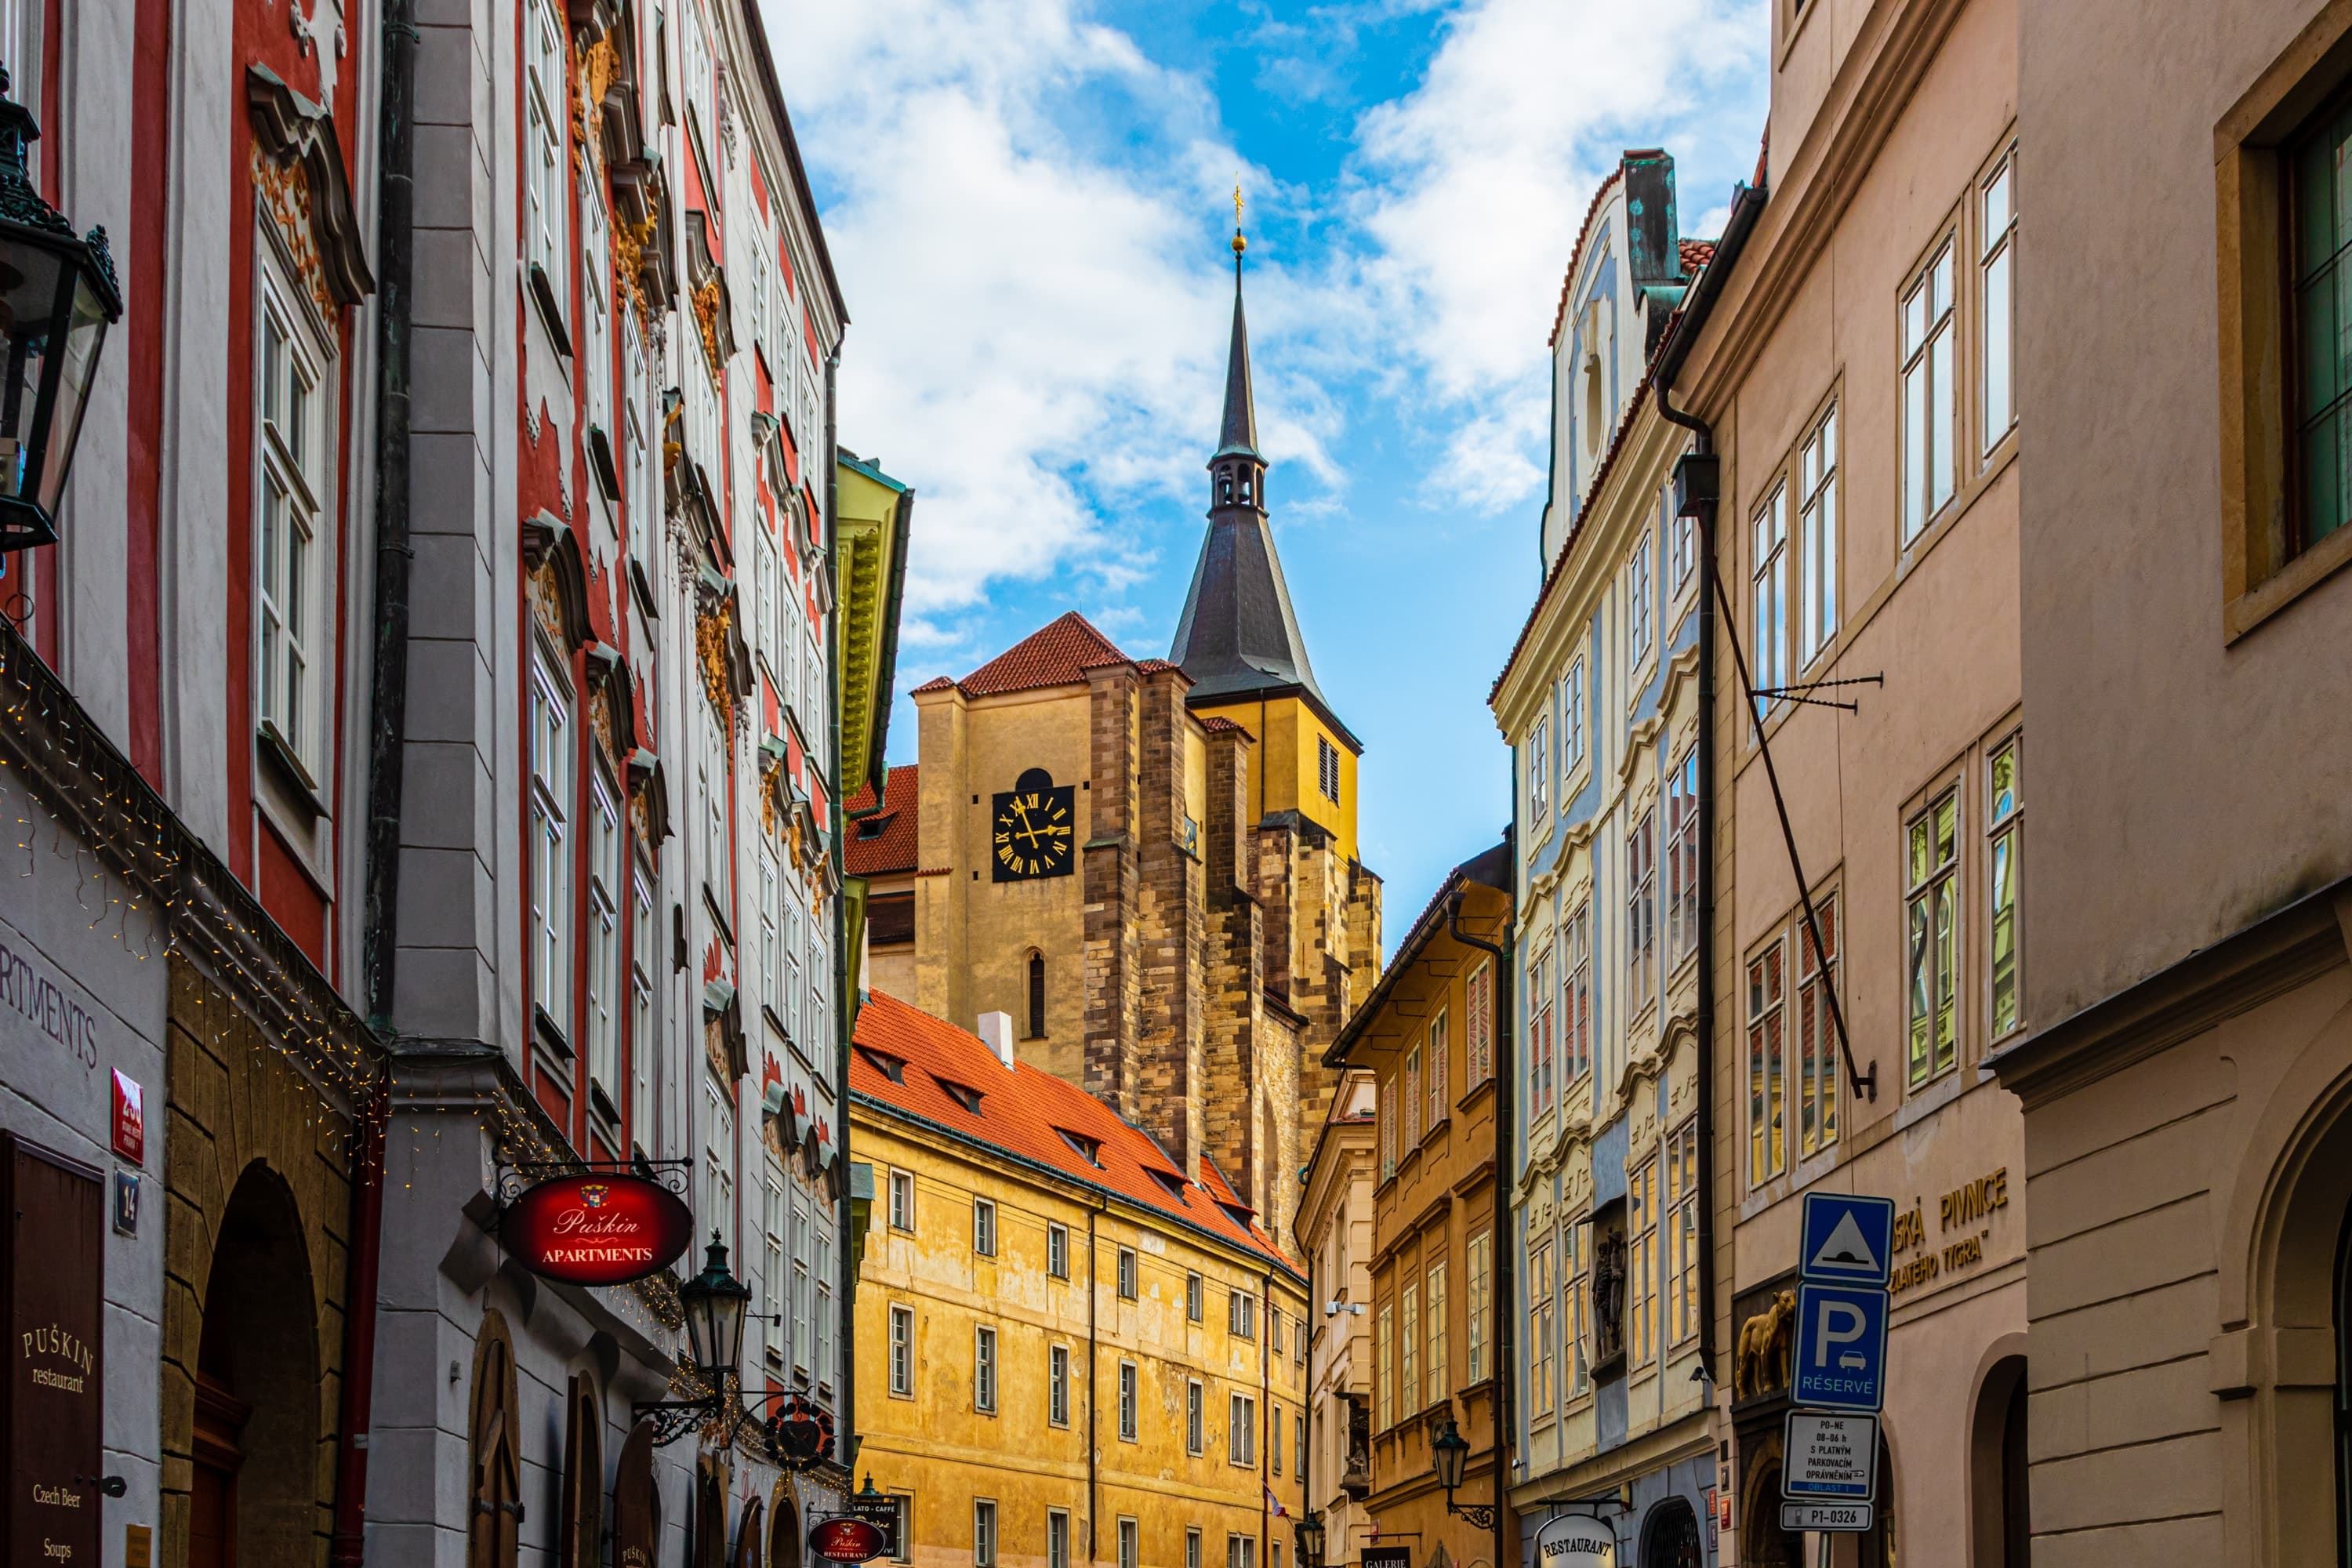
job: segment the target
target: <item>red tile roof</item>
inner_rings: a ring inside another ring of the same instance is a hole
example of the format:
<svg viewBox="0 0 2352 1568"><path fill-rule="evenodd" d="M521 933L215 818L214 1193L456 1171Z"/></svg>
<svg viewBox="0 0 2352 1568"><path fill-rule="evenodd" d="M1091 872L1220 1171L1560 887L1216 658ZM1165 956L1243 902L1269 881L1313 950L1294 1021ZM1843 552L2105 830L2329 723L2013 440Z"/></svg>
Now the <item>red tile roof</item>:
<svg viewBox="0 0 2352 1568"><path fill-rule="evenodd" d="M1695 279L1697 274L1712 259L1716 247L1715 241L1682 237L1678 242L1679 256L1682 270L1685 278Z"/></svg>
<svg viewBox="0 0 2352 1568"><path fill-rule="evenodd" d="M1175 1166L1156 1141L1077 1087L1024 1063L1007 1069L981 1038L877 990L857 1014L849 1081L855 1098L885 1110L909 1114L972 1142L1004 1152L1060 1175L1187 1224L1222 1242L1249 1250L1303 1280L1272 1239L1254 1223L1228 1212L1225 1204L1247 1215L1213 1163L1203 1157L1195 1182L1182 1183ZM974 1113L944 1084L980 1091L979 1110ZM1093 1146L1098 1165L1085 1159L1063 1133ZM877 1057L897 1063L900 1081L894 1081ZM1181 1184L1181 1200L1160 1179Z"/></svg>
<svg viewBox="0 0 2352 1568"><path fill-rule="evenodd" d="M955 683L970 697L988 696L1084 682L1087 668L1129 661L1119 648L1075 610L1061 616Z"/></svg>
<svg viewBox="0 0 2352 1568"><path fill-rule="evenodd" d="M888 769L880 812L869 816L851 816L851 829L845 850L847 873L852 876L866 877L915 870L917 863L919 816L917 811L919 768L910 764ZM870 784L849 801L850 813L869 809L874 804Z"/></svg>

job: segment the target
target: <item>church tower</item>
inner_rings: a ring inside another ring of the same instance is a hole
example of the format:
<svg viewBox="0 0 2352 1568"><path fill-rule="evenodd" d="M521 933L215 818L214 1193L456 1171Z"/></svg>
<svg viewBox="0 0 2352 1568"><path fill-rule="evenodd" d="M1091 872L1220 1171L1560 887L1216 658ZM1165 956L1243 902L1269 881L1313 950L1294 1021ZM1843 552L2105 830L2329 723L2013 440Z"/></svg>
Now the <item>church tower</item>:
<svg viewBox="0 0 2352 1568"><path fill-rule="evenodd" d="M1192 681L1186 702L1194 714L1238 722L1258 739L1251 812L1260 821L1293 814L1330 835L1341 862L1353 862L1357 853L1355 782L1361 745L1335 714L1317 684L1271 532L1265 490L1266 460L1259 447L1242 282L1244 239L1237 226L1234 240L1235 290L1225 393L1218 447L1208 462L1211 488L1209 524L1169 658Z"/></svg>

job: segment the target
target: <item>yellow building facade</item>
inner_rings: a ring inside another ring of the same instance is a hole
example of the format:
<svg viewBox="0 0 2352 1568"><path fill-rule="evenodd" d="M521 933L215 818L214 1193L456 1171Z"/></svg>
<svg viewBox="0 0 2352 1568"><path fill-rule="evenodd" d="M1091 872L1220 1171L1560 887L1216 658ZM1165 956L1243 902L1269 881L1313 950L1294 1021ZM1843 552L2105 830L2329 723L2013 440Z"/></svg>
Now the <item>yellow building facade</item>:
<svg viewBox="0 0 2352 1568"><path fill-rule="evenodd" d="M992 1044L883 994L859 1014L851 1070L853 1144L872 1171L875 1196L856 1299L861 1468L877 1489L901 1497L901 1559L923 1568L1063 1568L1080 1562L1136 1568L1293 1568L1299 1511L1307 1284L1206 1156L1182 1173L1151 1138L1076 1087L1013 1057L1009 1033Z"/></svg>

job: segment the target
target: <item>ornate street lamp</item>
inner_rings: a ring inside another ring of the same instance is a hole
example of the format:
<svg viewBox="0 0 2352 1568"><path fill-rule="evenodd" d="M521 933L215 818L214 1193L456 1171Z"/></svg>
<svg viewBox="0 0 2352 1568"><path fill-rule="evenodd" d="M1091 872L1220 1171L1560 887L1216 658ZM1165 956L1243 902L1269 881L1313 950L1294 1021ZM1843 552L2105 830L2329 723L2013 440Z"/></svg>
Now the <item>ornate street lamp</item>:
<svg viewBox="0 0 2352 1568"><path fill-rule="evenodd" d="M720 1447L731 1447L740 1430L755 1422L759 1410L773 1402L782 1405L763 1433L772 1458L785 1469L802 1470L825 1461L834 1452L834 1425L830 1414L800 1394L787 1391L753 1395L744 1404L739 1393L741 1343L751 1289L730 1273L728 1249L714 1229L702 1272L678 1287L693 1370L708 1392L696 1398L638 1404L634 1413L655 1420L654 1443L663 1446L701 1427L717 1426L711 1438Z"/></svg>
<svg viewBox="0 0 2352 1568"><path fill-rule="evenodd" d="M0 348L5 348L5 371L0 371L0 552L55 542L56 516L108 326L121 316L121 294L103 227L93 227L84 238L34 189L26 174L26 143L40 134L32 113L8 97L9 74L0 66Z"/></svg>
<svg viewBox="0 0 2352 1568"><path fill-rule="evenodd" d="M1327 1533L1326 1527L1318 1511L1309 1510L1296 1526L1297 1561L1300 1568L1322 1568Z"/></svg>
<svg viewBox="0 0 2352 1568"><path fill-rule="evenodd" d="M1431 1440L1433 1468L1445 1494L1445 1509L1449 1515L1465 1519L1479 1529L1491 1529L1494 1522L1494 1508L1485 1505L1456 1506L1453 1496L1463 1483L1470 1445L1460 1436L1455 1423L1450 1416L1442 1420Z"/></svg>

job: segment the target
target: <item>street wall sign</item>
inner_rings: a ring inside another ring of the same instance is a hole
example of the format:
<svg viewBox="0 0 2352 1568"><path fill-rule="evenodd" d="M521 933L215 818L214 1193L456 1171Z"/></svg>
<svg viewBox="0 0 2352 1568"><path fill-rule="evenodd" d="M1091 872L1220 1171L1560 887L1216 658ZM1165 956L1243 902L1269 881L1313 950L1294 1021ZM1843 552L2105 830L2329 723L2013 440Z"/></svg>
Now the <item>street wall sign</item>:
<svg viewBox="0 0 2352 1568"><path fill-rule="evenodd" d="M864 1563L881 1554L887 1544L884 1530L866 1519L844 1516L819 1520L813 1524L809 1532L809 1546L815 1555L830 1563Z"/></svg>
<svg viewBox="0 0 2352 1568"><path fill-rule="evenodd" d="M1869 1531L1874 1524L1874 1510L1871 1504L1783 1503L1781 1510L1781 1526L1784 1531L1860 1532Z"/></svg>
<svg viewBox="0 0 2352 1568"><path fill-rule="evenodd" d="M1878 1448L1878 1419L1873 1415L1790 1410L1785 1421L1781 1491L1791 1501L1873 1501L1874 1495L1875 1463Z"/></svg>
<svg viewBox="0 0 2352 1568"><path fill-rule="evenodd" d="M1806 1281L1799 1285L1790 1400L1795 1406L1874 1413L1883 1408L1889 1297L1883 1289L1849 1288Z"/></svg>
<svg viewBox="0 0 2352 1568"><path fill-rule="evenodd" d="M601 1173L553 1178L527 1188L507 1209L499 1227L506 1246L529 1270L544 1277L581 1285L610 1286L642 1279L667 1266L684 1251L691 1237L693 1219L684 1202L657 1183L628 1173Z"/></svg>
<svg viewBox="0 0 2352 1568"><path fill-rule="evenodd" d="M1537 1534L1536 1568L1616 1568L1616 1542L1612 1528L1594 1517L1580 1514L1561 1514L1548 1521Z"/></svg>
<svg viewBox="0 0 2352 1568"><path fill-rule="evenodd" d="M1800 1271L1801 1279L1882 1288L1887 1285L1891 1270L1895 1204L1890 1198L1810 1191L1803 1197Z"/></svg>
<svg viewBox="0 0 2352 1568"><path fill-rule="evenodd" d="M1360 1568L1412 1568L1412 1550L1408 1547L1364 1547L1360 1552Z"/></svg>

